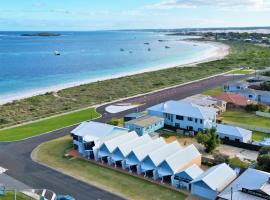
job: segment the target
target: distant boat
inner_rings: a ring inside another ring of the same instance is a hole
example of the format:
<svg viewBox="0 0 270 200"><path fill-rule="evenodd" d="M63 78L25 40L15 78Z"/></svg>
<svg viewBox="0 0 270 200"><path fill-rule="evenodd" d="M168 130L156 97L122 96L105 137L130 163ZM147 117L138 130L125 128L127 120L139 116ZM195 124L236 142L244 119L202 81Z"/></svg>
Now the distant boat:
<svg viewBox="0 0 270 200"><path fill-rule="evenodd" d="M151 44L147 42L143 44L148 45Z"/></svg>
<svg viewBox="0 0 270 200"><path fill-rule="evenodd" d="M195 43L193 46L197 46Z"/></svg>
<svg viewBox="0 0 270 200"><path fill-rule="evenodd" d="M165 40L158 40L159 42L163 42Z"/></svg>
<svg viewBox="0 0 270 200"><path fill-rule="evenodd" d="M167 49L171 48L172 47L166 46L164 47Z"/></svg>
<svg viewBox="0 0 270 200"><path fill-rule="evenodd" d="M130 54L134 52L130 51L129 51Z"/></svg>
<svg viewBox="0 0 270 200"><path fill-rule="evenodd" d="M119 50L122 52L125 50L122 48Z"/></svg>
<svg viewBox="0 0 270 200"><path fill-rule="evenodd" d="M148 51L151 51L151 48L148 48Z"/></svg>
<svg viewBox="0 0 270 200"><path fill-rule="evenodd" d="M55 51L54 54L58 56L61 55L59 51Z"/></svg>

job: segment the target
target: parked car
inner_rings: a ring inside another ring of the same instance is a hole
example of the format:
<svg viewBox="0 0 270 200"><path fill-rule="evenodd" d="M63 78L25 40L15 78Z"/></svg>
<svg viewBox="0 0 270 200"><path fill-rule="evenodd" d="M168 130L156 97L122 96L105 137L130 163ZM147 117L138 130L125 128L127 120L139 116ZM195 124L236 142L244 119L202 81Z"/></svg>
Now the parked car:
<svg viewBox="0 0 270 200"><path fill-rule="evenodd" d="M69 195L58 195L56 199L57 200L75 200L75 198Z"/></svg>

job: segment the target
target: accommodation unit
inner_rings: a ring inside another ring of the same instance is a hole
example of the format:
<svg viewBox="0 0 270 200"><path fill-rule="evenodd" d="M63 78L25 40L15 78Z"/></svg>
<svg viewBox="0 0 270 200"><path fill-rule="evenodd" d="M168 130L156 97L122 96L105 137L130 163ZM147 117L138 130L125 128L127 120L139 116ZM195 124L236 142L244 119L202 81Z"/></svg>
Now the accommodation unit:
<svg viewBox="0 0 270 200"><path fill-rule="evenodd" d="M137 168L140 168L137 170L145 174L145 176L149 176L155 178L153 179L157 179L158 177L157 169L160 164L168 157L173 154L182 149L181 145L176 141L173 142L162 147L150 153L142 160L141 165Z"/></svg>
<svg viewBox="0 0 270 200"><path fill-rule="evenodd" d="M239 199L248 200L257 200L270 199L270 173L265 172L250 168L248 168L248 169L229 185L227 186L225 190L218 195L218 199L223 200Z"/></svg>
<svg viewBox="0 0 270 200"><path fill-rule="evenodd" d="M121 168L126 168L125 161L126 158L131 151L137 147L138 147L147 143L153 140L152 139L148 134L147 134L140 137L134 139L128 142L118 145L117 147L112 153L110 158L112 163L116 164L114 165L119 165L123 167Z"/></svg>
<svg viewBox="0 0 270 200"><path fill-rule="evenodd" d="M146 115L146 113L131 113L125 116L124 117L124 122L130 121L136 119L137 119Z"/></svg>
<svg viewBox="0 0 270 200"><path fill-rule="evenodd" d="M217 165L213 167L212 167L192 181L191 184L191 193L202 198L211 200L215 200L218 194L224 190L236 177L237 176L236 172L227 165L228 164L222 163L224 164Z"/></svg>
<svg viewBox="0 0 270 200"><path fill-rule="evenodd" d="M131 131L136 131L138 135L142 135L152 133L164 127L164 119L159 117L147 115L147 116L142 117L126 122L125 121L124 127L130 130Z"/></svg>
<svg viewBox="0 0 270 200"><path fill-rule="evenodd" d="M215 98L227 102L228 107L240 107L245 106L251 104L257 104L257 102L255 101L250 100L244 96L242 96L238 94L230 92L224 92L226 93L222 93L217 95L212 96Z"/></svg>
<svg viewBox="0 0 270 200"><path fill-rule="evenodd" d="M110 157L111 157L112 152L119 146L117 145L123 144L127 142L131 141L139 137L135 131L131 131L133 132L127 132L119 136L108 140L103 143L100 147L98 151L98 158L105 162L109 162L111 161L107 158Z"/></svg>
<svg viewBox="0 0 270 200"><path fill-rule="evenodd" d="M162 138L158 138L138 147L134 148L126 158L125 160L125 164L130 170L135 171L139 174L141 173L140 168L140 164L145 157L150 153L166 145L166 143L164 139Z"/></svg>
<svg viewBox="0 0 270 200"><path fill-rule="evenodd" d="M217 124L216 129L216 134L222 139L226 140L230 140L238 142L248 143L252 141L252 131L238 127L234 126L221 124Z"/></svg>
<svg viewBox="0 0 270 200"><path fill-rule="evenodd" d="M247 98L250 100L257 101L257 102L265 104L270 105L270 92L268 91L257 90L251 89L246 89L242 90L236 91L238 92L236 93Z"/></svg>
<svg viewBox="0 0 270 200"><path fill-rule="evenodd" d="M244 82L243 82L229 81L231 82L227 82L223 87L223 90L226 92L235 92L241 90L247 89L248 88L248 84Z"/></svg>
<svg viewBox="0 0 270 200"><path fill-rule="evenodd" d="M198 165L194 164L186 168L181 170L175 174L172 178L172 185L178 188L187 189L185 190L190 190L191 187L190 182L197 178L199 176L203 173L203 171Z"/></svg>
<svg viewBox="0 0 270 200"><path fill-rule="evenodd" d="M226 105L227 103L225 101L217 99L213 97L205 95L200 94L196 94L198 95L195 95L188 97L184 99L183 100L183 101L195 104L206 107L211 107L218 110L219 113L227 111L226 110Z"/></svg>
<svg viewBox="0 0 270 200"><path fill-rule="evenodd" d="M157 170L159 178L161 178L163 183L163 180L168 181L172 184L173 184L174 176L176 173L185 168L191 166L195 164L199 166L201 165L201 155L194 145L192 144L187 147L180 150L179 150L165 159L158 167Z"/></svg>
<svg viewBox="0 0 270 200"><path fill-rule="evenodd" d="M165 119L165 124L173 127L187 130L192 131L201 131L205 129L206 128L211 128L215 126L217 113L216 114L216 109L201 106L187 102L181 101L167 101L167 102L156 105L147 109L149 115L151 115L161 117Z"/></svg>
<svg viewBox="0 0 270 200"><path fill-rule="evenodd" d="M97 158L97 150L102 143L106 140L120 135L125 133L129 131L127 129L106 124L92 121L88 122L84 122L82 123L77 127L71 131L71 135L73 139L74 148L83 156L88 156L92 158Z"/></svg>

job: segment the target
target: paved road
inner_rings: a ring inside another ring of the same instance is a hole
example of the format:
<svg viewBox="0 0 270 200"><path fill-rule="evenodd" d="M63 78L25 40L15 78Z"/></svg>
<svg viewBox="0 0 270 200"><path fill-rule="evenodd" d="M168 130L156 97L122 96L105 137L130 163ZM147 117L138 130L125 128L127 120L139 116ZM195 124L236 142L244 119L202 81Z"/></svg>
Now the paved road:
<svg viewBox="0 0 270 200"><path fill-rule="evenodd" d="M28 185L36 189L43 188L49 189L61 194L70 194L79 200L86 200L99 199L103 200L107 199L114 200L123 198L100 189L89 185L70 177L33 162L30 157L32 150L40 144L46 141L60 137L68 134L76 126L72 126L56 131L30 139L23 141L11 143L0 143L0 166L8 169L7 174ZM164 101L173 99L176 100L184 98L203 91L223 84L228 81L234 78L231 76L219 76L205 80L161 91L128 99L120 102L139 103L144 104L138 108L115 114L106 113L105 109L109 104L97 108L98 113L99 111L104 116L96 121L105 122L114 117L121 117L130 112L138 109L141 111L148 107ZM239 77L234 77L235 80L244 78L244 76Z"/></svg>

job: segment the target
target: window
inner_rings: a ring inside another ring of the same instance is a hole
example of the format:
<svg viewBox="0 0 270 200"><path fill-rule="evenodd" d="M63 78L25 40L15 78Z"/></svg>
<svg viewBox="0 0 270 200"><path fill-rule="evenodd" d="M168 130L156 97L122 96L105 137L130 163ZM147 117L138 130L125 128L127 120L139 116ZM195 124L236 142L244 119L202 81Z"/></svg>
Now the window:
<svg viewBox="0 0 270 200"><path fill-rule="evenodd" d="M175 123L175 127L178 128L180 128L180 124L179 123Z"/></svg>
<svg viewBox="0 0 270 200"><path fill-rule="evenodd" d="M203 122L202 118L201 120L200 118L200 124L204 123Z"/></svg>
<svg viewBox="0 0 270 200"><path fill-rule="evenodd" d="M195 123L199 122L198 121L197 117L195 120Z"/></svg>
<svg viewBox="0 0 270 200"><path fill-rule="evenodd" d="M224 140L225 138L225 140L229 140L229 137L225 136Z"/></svg>
<svg viewBox="0 0 270 200"><path fill-rule="evenodd" d="M250 99L251 98L254 97L252 95L248 95Z"/></svg>
<svg viewBox="0 0 270 200"><path fill-rule="evenodd" d="M184 120L184 117L179 115L176 115L176 119L179 120Z"/></svg>
<svg viewBox="0 0 270 200"><path fill-rule="evenodd" d="M188 121L193 121L193 118L192 117L188 117Z"/></svg>

